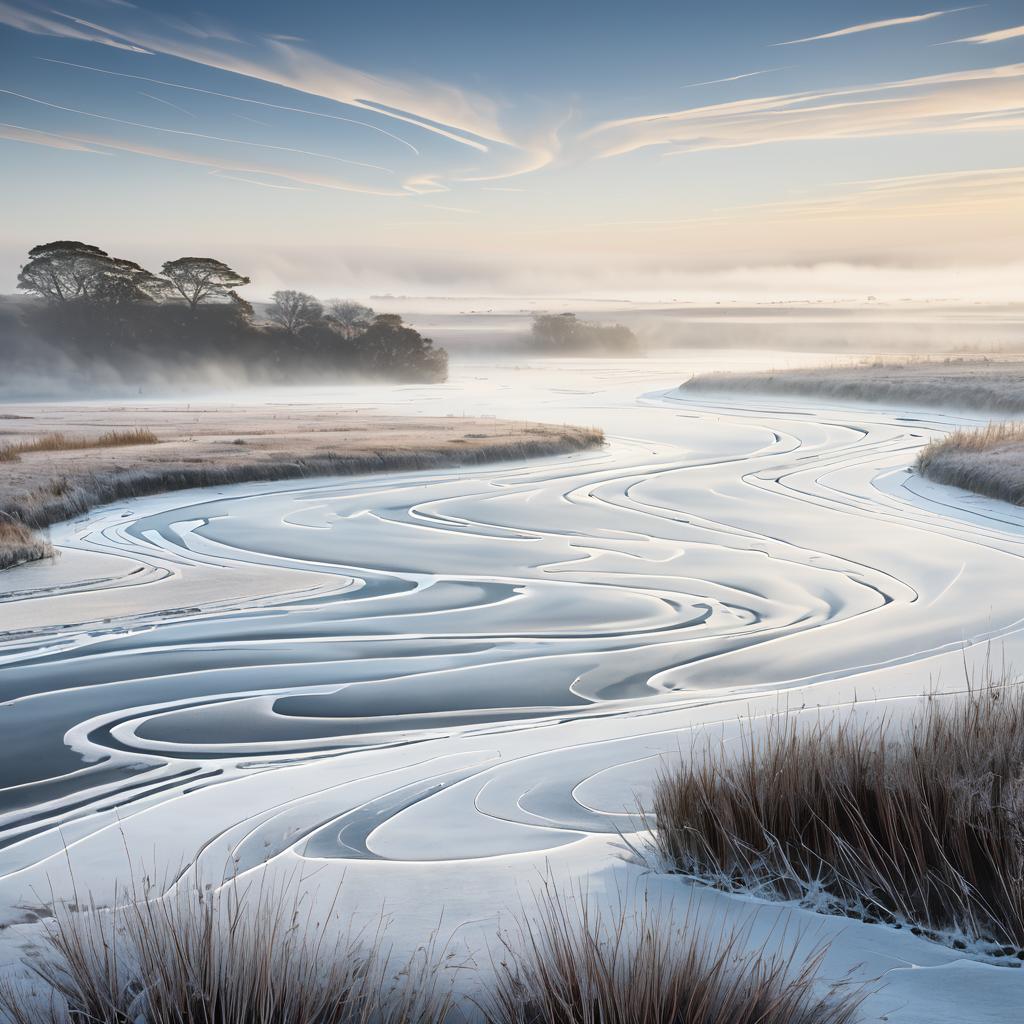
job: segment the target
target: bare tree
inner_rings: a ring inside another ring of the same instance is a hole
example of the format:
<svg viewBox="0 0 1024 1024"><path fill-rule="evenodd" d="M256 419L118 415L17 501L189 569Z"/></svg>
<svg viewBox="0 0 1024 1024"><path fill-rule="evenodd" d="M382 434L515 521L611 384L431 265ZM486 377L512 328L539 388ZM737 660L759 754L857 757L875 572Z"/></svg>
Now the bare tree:
<svg viewBox="0 0 1024 1024"><path fill-rule="evenodd" d="M214 299L228 299L236 288L251 283L249 278L239 274L222 262L211 258L185 257L163 264L162 273L169 283L171 288L187 301L193 311L202 302Z"/></svg>
<svg viewBox="0 0 1024 1024"><path fill-rule="evenodd" d="M293 335L297 334L304 328L318 323L323 318L323 306L315 297L309 294L292 290L280 290L273 293L272 297L273 301L266 311L268 319Z"/></svg>
<svg viewBox="0 0 1024 1024"><path fill-rule="evenodd" d="M353 338L365 332L372 322L375 315L371 308L350 300L333 299L329 302L328 307L331 316L339 326L344 336L349 339Z"/></svg>

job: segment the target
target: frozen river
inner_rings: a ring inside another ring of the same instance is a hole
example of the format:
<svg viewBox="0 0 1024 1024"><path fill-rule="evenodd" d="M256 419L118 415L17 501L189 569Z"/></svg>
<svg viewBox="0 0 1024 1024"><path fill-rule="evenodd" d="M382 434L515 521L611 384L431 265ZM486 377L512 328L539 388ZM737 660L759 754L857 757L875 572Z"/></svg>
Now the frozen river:
<svg viewBox="0 0 1024 1024"><path fill-rule="evenodd" d="M42 891L69 884L68 872L102 898L130 852L167 880L191 865L210 875L271 869L358 880L361 898L390 898L408 925L436 922L440 907L457 922L484 919L526 878L556 868L594 882L630 869L620 834L638 830L636 811L662 758L688 748L696 727L774 709L879 700L886 708L933 687L953 689L988 659L1022 662L1024 513L929 484L908 472L918 447L968 416L749 396L685 396L675 386L698 366L692 359L640 363L583 360L542 365L462 365L447 386L344 389L312 395L390 412L494 416L597 425L609 436L603 451L482 468L252 485L168 495L107 508L53 531L63 557L52 567L25 567L0 577L0 924L20 920ZM907 964L961 971L950 951L881 928L843 922L848 929L884 937L871 945L879 972ZM973 964L977 972L956 991L1000 993L1019 972ZM781 365L781 357L739 355L736 366ZM272 401L298 401L299 392L277 392Z"/></svg>

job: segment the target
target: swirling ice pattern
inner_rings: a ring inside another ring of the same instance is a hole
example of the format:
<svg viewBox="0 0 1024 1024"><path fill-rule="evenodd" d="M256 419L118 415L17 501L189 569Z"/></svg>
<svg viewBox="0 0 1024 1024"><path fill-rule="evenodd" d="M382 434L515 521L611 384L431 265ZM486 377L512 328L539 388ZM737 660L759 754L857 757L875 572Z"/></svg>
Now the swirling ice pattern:
<svg viewBox="0 0 1024 1024"><path fill-rule="evenodd" d="M686 397L675 390L633 400L604 383L572 413L580 421L604 421L613 437L605 450L526 464L235 488L222 495L169 496L99 513L57 538L95 570L41 590L12 591L0 602L0 615L21 616L0 642L0 878L145 815L184 849L229 851L236 870L285 853L311 859L447 860L541 851L631 825L629 794L678 743L679 710L911 664L971 641L1016 635L1024 617L1020 603L997 599L1024 553L1024 521L1012 511L965 507L907 474L915 450L948 419L851 410L811 413L808 403ZM158 598L200 579L202 601L169 611ZM50 609L78 625L24 626ZM155 610L124 614L143 593Z"/></svg>

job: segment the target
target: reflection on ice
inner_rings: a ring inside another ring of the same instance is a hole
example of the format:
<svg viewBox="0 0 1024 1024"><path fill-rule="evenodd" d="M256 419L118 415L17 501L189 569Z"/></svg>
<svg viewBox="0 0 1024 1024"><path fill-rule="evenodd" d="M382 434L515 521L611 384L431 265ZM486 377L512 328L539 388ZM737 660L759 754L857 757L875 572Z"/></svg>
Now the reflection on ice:
<svg viewBox="0 0 1024 1024"><path fill-rule="evenodd" d="M627 368L582 359L553 367L474 367L448 387L377 389L371 397L411 413L480 412L599 424L611 438L604 452L482 468L245 486L159 497L105 510L54 532L67 554L62 566L12 574L0 611L9 630L0 644L4 751L0 761L1 876L47 863L70 838L87 857L101 857L115 828L156 836L182 862L226 843L236 864L254 865L278 856L392 861L488 858L543 851L635 825L634 794L700 715L729 719L740 701L840 701L858 693L914 692L957 661L962 640L1018 643L1020 611L998 596L1024 551L1024 523L982 502L950 516L936 492L907 477L914 452L949 419L843 406L820 410L797 400L683 396L672 387L694 367L651 363Z"/></svg>

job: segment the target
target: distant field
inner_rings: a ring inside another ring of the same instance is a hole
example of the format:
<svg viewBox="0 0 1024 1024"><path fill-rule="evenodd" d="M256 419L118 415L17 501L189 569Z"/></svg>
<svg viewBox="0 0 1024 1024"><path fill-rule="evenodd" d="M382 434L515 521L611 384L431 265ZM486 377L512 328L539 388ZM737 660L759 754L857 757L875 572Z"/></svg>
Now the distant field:
<svg viewBox="0 0 1024 1024"><path fill-rule="evenodd" d="M49 544L30 532L79 515L101 504L171 490L252 481L441 467L564 453L602 444L604 434L596 429L468 417L408 417L373 414L335 406L293 405L216 408L188 406L3 406L0 417L0 568L48 556Z"/></svg>
<svg viewBox="0 0 1024 1024"><path fill-rule="evenodd" d="M762 373L714 373L693 377L680 387L687 392L720 391L754 392L897 404L927 405L945 409L968 409L1012 414L1024 412L1024 360L949 360L898 363L881 361L860 366L826 367Z"/></svg>

